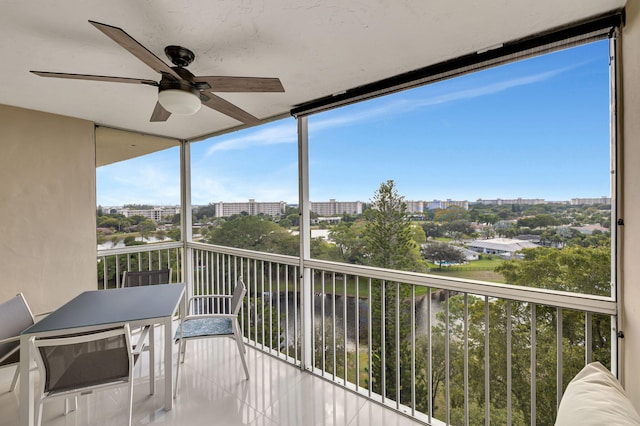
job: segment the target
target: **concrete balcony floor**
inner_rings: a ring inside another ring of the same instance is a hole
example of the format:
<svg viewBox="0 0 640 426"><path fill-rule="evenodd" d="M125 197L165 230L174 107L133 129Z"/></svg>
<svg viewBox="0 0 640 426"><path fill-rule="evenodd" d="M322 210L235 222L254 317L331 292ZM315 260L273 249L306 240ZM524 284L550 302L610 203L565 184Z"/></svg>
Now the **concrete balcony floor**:
<svg viewBox="0 0 640 426"><path fill-rule="evenodd" d="M143 355L142 364L136 366L134 388L133 425L161 424L166 425L253 425L260 426L283 425L382 425L407 426L420 424L327 381L300 370L296 367L249 347L246 355L251 377L246 381L234 341L225 338L188 341L186 360L181 366L179 392L172 411L163 410L164 384L161 358L156 360L156 393L149 396L148 355ZM64 416L64 402L60 399L44 402L43 424L52 426L125 425L127 420L127 388L123 387L78 397L78 410ZM18 423L18 388L12 394L8 391L14 368L0 369L0 426L12 426ZM158 329L155 336L164 334ZM178 349L174 344L174 355Z"/></svg>

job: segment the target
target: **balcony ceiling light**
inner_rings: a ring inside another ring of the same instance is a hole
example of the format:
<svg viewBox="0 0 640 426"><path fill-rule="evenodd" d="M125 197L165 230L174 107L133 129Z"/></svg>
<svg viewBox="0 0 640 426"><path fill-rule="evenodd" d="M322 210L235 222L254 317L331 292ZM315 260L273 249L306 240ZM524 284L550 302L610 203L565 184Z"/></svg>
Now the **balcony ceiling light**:
<svg viewBox="0 0 640 426"><path fill-rule="evenodd" d="M165 110L173 114L182 115L191 115L196 113L201 107L201 103L200 98L197 94L190 90L178 89L167 89L165 90L161 90L158 95L158 101Z"/></svg>

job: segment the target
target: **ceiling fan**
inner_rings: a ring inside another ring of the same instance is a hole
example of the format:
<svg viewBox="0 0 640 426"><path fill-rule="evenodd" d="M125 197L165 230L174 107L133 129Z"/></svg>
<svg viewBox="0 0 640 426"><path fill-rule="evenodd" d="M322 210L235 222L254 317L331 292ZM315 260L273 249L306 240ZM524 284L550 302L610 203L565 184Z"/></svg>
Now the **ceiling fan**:
<svg viewBox="0 0 640 426"><path fill-rule="evenodd" d="M158 100L149 121L162 122L167 120L171 114L188 115L197 112L202 104L248 125L258 124L260 120L237 106L210 92L285 92L279 78L208 76L195 76L185 68L195 59L195 54L187 48L172 45L165 47L165 53L175 66L169 66L120 28L93 21L88 21L95 27L161 75L160 81L133 78L37 71L30 72L43 77L48 77L139 84L158 87Z"/></svg>

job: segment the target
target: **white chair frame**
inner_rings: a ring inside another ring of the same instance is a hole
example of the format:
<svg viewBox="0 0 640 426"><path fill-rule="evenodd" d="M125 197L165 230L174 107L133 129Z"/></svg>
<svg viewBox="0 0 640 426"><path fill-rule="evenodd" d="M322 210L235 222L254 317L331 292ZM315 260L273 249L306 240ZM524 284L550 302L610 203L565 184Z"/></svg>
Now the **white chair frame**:
<svg viewBox="0 0 640 426"><path fill-rule="evenodd" d="M135 362L144 348L144 340L146 336L146 331L140 336L139 343L134 347L131 346L131 333L128 323L123 326L109 330L80 335L63 336L50 338L36 338L35 336L30 338L30 343L34 349L33 352L40 375L41 379L38 399L37 418L36 425L41 425L44 401L48 399L76 397L80 395L85 395L91 393L95 390L103 390L128 385L129 391L128 399L129 403L128 410L128 425L131 426L132 420L133 390L133 374ZM40 347L61 346L94 341L101 340L111 337L116 337L124 334L129 357L128 377L120 381L113 382L88 386L66 391L57 392L50 395L45 390L45 384L46 368L39 350Z"/></svg>
<svg viewBox="0 0 640 426"><path fill-rule="evenodd" d="M19 352L19 343L20 335L19 335L3 338L5 339L0 339L0 344L7 344L16 342L15 348L14 348L6 354L0 358L0 365L15 354ZM21 302L24 308L31 318L31 325L35 323L35 318L23 294L19 293L13 298L1 304L4 305L10 303L16 303ZM20 370L19 361L14 363L8 363L0 366L0 368L6 368L14 366L16 367L12 382L10 386L9 392L11 392L15 389L18 379Z"/></svg>
<svg viewBox="0 0 640 426"><path fill-rule="evenodd" d="M177 395L180 369L180 364L184 362L186 351L186 341L194 339L228 337L235 340L241 358L247 381L249 378L249 372L245 356L246 349L244 345L243 339L238 319L238 315L241 308L244 297L247 291L243 281L240 278L232 295L210 295L196 296L189 298L187 304L188 314L181 319L180 326L176 336L175 341L179 344L178 359L174 392L174 399ZM191 320L207 318L213 319L226 318L231 318L233 330L233 334L211 334L192 336L185 336L183 333L185 323ZM195 300L222 300L223 307L227 300L230 307L231 313L219 313L207 314L193 313L193 308ZM234 296L237 295L237 301L235 306L230 306Z"/></svg>

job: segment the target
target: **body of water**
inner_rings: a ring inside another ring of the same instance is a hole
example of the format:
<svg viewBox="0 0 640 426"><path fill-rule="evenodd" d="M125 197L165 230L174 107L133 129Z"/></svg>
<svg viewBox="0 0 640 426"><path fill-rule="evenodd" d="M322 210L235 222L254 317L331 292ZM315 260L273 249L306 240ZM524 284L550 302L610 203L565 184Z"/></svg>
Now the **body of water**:
<svg viewBox="0 0 640 426"><path fill-rule="evenodd" d="M316 293L313 298L314 333L317 339L322 335L323 317L325 332L328 335L332 334L332 328L335 323L335 334L343 340L346 327L346 345L349 350L355 349L356 329L356 310L360 340L361 344L367 344L369 324L368 319L368 312L369 308L367 300L343 295L321 294ZM295 329L294 305L299 302L298 294L281 292L277 296L273 294L264 294L263 299L266 308L270 303L273 312L277 312L279 303L281 316L280 326L286 337L288 328L289 343L293 344ZM441 301L435 299L429 300L426 295L416 297L415 310L416 333L426 335L429 323L427 319L430 313L432 327L438 323L437 315L442 309ZM300 330L301 318L301 312L298 308L297 330ZM405 304L401 304L402 309L412 309L409 300ZM258 313L261 314L261 302L258 298ZM288 321L283 316L288 309Z"/></svg>

